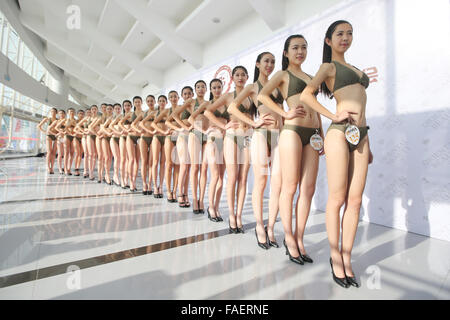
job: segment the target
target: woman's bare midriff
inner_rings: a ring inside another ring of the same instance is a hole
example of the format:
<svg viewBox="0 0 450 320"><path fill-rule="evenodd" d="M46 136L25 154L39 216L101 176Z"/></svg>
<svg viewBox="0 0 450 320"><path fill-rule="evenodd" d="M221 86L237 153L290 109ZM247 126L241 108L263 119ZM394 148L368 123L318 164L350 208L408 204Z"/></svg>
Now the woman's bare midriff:
<svg viewBox="0 0 450 320"><path fill-rule="evenodd" d="M310 128L319 128L320 124L317 112L307 106L303 105L304 110L306 113L306 117L300 117L289 120L287 118L284 123L286 124L293 125ZM300 102L300 94L288 97L287 104L290 110L296 107L301 105Z"/></svg>
<svg viewBox="0 0 450 320"><path fill-rule="evenodd" d="M354 84L337 90L334 94L337 104L336 109L338 113L345 111L356 113L351 115L354 124L359 127L366 126L366 122L365 111L366 107L367 97L365 89L362 85L358 84Z"/></svg>

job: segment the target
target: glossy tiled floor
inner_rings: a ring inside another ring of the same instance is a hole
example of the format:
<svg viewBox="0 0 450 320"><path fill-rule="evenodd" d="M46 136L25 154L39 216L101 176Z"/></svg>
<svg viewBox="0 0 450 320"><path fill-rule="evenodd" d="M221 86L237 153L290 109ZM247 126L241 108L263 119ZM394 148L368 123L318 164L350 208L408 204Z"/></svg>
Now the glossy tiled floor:
<svg viewBox="0 0 450 320"><path fill-rule="evenodd" d="M117 187L93 182L75 176L46 175L44 158L0 161L0 222L0 299L450 299L450 243L360 221L353 255L354 270L363 286L359 288L342 289L333 282L328 261L329 253L324 212L312 212L307 226L305 245L315 263L300 266L288 261L283 248L264 251L257 247L254 234L254 220L249 196L244 209L243 222L247 230L245 234L228 234L228 219L220 223L211 223L205 215L194 215L191 209L182 209L166 200L129 192ZM279 244L283 239L282 226L278 221L275 232ZM222 198L222 216L227 217L225 197Z"/></svg>

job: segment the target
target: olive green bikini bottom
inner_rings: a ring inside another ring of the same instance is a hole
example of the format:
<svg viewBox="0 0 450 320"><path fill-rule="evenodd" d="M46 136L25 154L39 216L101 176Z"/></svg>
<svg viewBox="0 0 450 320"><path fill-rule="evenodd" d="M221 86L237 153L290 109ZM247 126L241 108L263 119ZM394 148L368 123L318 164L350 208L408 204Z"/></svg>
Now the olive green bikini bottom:
<svg viewBox="0 0 450 320"><path fill-rule="evenodd" d="M218 150L220 154L223 150L224 139L222 138L217 137L213 136L209 136L207 139L207 140L212 142L215 143L218 149Z"/></svg>
<svg viewBox="0 0 450 320"><path fill-rule="evenodd" d="M360 137L359 141L357 145L353 145L353 144L347 141L348 147L350 152L352 152L357 149L357 148L359 144L368 133L369 128L370 129L369 125L364 127L358 127L358 128L360 132ZM342 131L345 135L345 131L349 125L348 123L331 123L331 124L328 129L327 132L331 129L336 129Z"/></svg>
<svg viewBox="0 0 450 320"><path fill-rule="evenodd" d="M268 153L271 154L272 148L274 148L278 145L279 131L275 129L273 130L262 128L258 128L254 129L255 132L259 132L266 136L266 140L268 151ZM272 147L272 143L273 141L274 145Z"/></svg>
<svg viewBox="0 0 450 320"><path fill-rule="evenodd" d="M320 134L320 128L312 128L299 126L295 125L286 124L283 126L283 130L288 129L286 130L291 130L296 132L300 138L302 142L302 145L305 146L310 143L310 139L315 133Z"/></svg>
<svg viewBox="0 0 450 320"><path fill-rule="evenodd" d="M162 147L164 144L166 136L157 135L156 137L160 143Z"/></svg>
<svg viewBox="0 0 450 320"><path fill-rule="evenodd" d="M146 142L147 146L150 146L152 142L153 138L154 137L148 137L144 136L140 138L142 139Z"/></svg>
<svg viewBox="0 0 450 320"><path fill-rule="evenodd" d="M137 144L137 140L141 137L137 136L133 136L129 135L131 136L127 136L130 137L134 144Z"/></svg>
<svg viewBox="0 0 450 320"><path fill-rule="evenodd" d="M240 136L230 133L227 132L225 135L227 137L233 140L236 145L238 146L241 151L246 147L248 147L248 145L245 145L245 142L247 138L248 140L248 136Z"/></svg>
<svg viewBox="0 0 450 320"><path fill-rule="evenodd" d="M189 132L192 133L193 133L202 144L205 144L207 140L207 136L201 132L197 130L193 129Z"/></svg>

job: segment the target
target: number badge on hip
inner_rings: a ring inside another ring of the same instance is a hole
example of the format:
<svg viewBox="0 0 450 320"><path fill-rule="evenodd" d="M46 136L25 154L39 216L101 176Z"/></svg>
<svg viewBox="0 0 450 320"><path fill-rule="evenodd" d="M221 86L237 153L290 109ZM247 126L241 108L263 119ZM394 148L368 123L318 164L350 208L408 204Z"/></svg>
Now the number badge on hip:
<svg viewBox="0 0 450 320"><path fill-rule="evenodd" d="M348 142L354 145L356 145L359 143L360 139L360 132L358 128L354 125L349 125L345 131L345 135Z"/></svg>
<svg viewBox="0 0 450 320"><path fill-rule="evenodd" d="M323 149L324 142L323 141L322 137L317 133L313 135L312 135L310 139L310 144L314 150L319 151Z"/></svg>

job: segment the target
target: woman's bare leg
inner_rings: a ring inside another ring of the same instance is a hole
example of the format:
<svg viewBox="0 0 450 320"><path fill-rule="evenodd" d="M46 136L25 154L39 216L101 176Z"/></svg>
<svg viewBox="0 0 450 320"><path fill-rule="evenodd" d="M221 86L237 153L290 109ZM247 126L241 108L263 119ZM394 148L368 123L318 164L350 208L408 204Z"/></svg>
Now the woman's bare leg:
<svg viewBox="0 0 450 320"><path fill-rule="evenodd" d="M227 174L227 187L226 185L227 193L227 201L228 203L230 224L231 228L236 228L237 224L235 212L235 208L236 186L238 178L238 173L237 152L237 146L231 138L225 136L224 141L224 155Z"/></svg>
<svg viewBox="0 0 450 320"><path fill-rule="evenodd" d="M256 223L256 230L258 237L258 241L262 243L266 243L266 234L264 229L263 214L263 203L264 191L267 183L268 175L268 170L269 160L266 139L263 133L255 131L252 138L252 143L250 147L250 151L254 176L254 184L252 192L252 202L253 212Z"/></svg>
<svg viewBox="0 0 450 320"><path fill-rule="evenodd" d="M245 201L246 194L247 188L247 182L248 174L250 167L250 153L249 146L240 151L240 157L244 159L241 164L237 165L239 166L238 179L237 190L236 192L238 197L237 202L237 224L238 228L242 228L242 213Z"/></svg>
<svg viewBox="0 0 450 320"><path fill-rule="evenodd" d="M148 162L149 150L148 152L149 147L146 141L142 138L140 140L141 166L141 173L143 184L143 191L147 191L149 190L148 181Z"/></svg>
<svg viewBox="0 0 450 320"><path fill-rule="evenodd" d="M115 138L111 138L110 142L110 146L114 159L114 170L113 181L117 184L119 184L119 169L121 161L120 156L120 150L119 146L114 139Z"/></svg>
<svg viewBox="0 0 450 320"><path fill-rule="evenodd" d="M126 143L126 137L125 139L121 137L119 141L120 157L120 171L121 185L123 189L127 184L127 177L128 163L127 161L128 157Z"/></svg>
<svg viewBox="0 0 450 320"><path fill-rule="evenodd" d="M344 205L346 198L349 161L349 150L343 133L338 130L329 130L325 138L324 144L327 168L328 192L328 197L326 209L326 225L334 273L339 278L345 277L342 257L339 247L340 229L340 208Z"/></svg>
<svg viewBox="0 0 450 320"><path fill-rule="evenodd" d="M198 193L198 187L199 177L200 163L201 143L195 135L196 134L190 133L188 140L188 146L190 157L191 166L190 179L191 188L193 203L193 210L199 210Z"/></svg>
<svg viewBox="0 0 450 320"><path fill-rule="evenodd" d="M304 233L310 211L312 199L315 191L319 162L319 153L308 144L303 148L300 184L299 189L299 195L296 207L296 229L294 234L299 248L302 255L306 254L303 241Z"/></svg>
<svg viewBox="0 0 450 320"><path fill-rule="evenodd" d="M202 150L201 154L202 158L201 157L200 178L200 195L199 200L200 204L199 209L204 210L204 199L206 191L207 180L208 176L208 164L205 153L206 144L202 144Z"/></svg>
<svg viewBox="0 0 450 320"><path fill-rule="evenodd" d="M160 163L161 148L161 144L159 140L155 137L154 138L152 142L152 151L153 159L152 174L154 189L154 193L157 194L159 193L159 189L161 182L160 180L158 185L158 176L159 178L158 171L158 166Z"/></svg>
<svg viewBox="0 0 450 320"><path fill-rule="evenodd" d="M292 229L292 212L294 195L295 195L299 181L300 176L302 153L302 144L300 139L296 132L289 130L283 130L280 135L279 146L282 181L281 191L279 201L281 217L285 235L285 240L290 252L291 256L295 257L299 256L297 245Z"/></svg>
<svg viewBox="0 0 450 320"><path fill-rule="evenodd" d="M165 178L167 193L167 197L168 199L172 199L172 189L171 185L172 181L172 172L173 166L172 155L173 145L169 138L166 138L164 147L165 159Z"/></svg>
<svg viewBox="0 0 450 320"><path fill-rule="evenodd" d="M348 188L344 211L342 219L342 232L341 251L346 275L352 277L354 276L351 264L351 254L356 234L359 221L359 215L362 201L362 197L366 182L370 150L369 149L368 139L366 138L358 144L358 148L350 154L349 162L348 183Z"/></svg>
<svg viewBox="0 0 450 320"><path fill-rule="evenodd" d="M282 180L281 176L280 157L278 145L272 150L272 159L270 183L269 213L267 228L268 236L270 241L274 242L276 240L274 236L274 228L279 209L279 199L281 191Z"/></svg>

